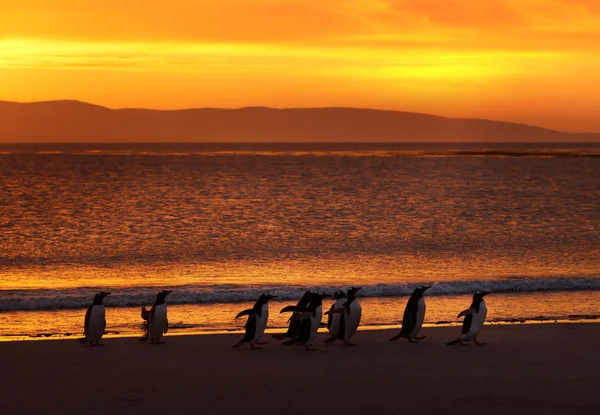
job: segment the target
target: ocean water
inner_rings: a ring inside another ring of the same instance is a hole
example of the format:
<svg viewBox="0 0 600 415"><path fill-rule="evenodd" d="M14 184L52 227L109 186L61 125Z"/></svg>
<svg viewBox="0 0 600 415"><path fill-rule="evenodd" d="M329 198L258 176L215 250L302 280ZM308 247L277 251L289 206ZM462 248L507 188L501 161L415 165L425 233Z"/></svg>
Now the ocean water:
<svg viewBox="0 0 600 415"><path fill-rule="evenodd" d="M297 299L307 288L331 292L340 287L360 285L366 325L396 324L401 318L406 298L418 283L434 283L429 293L427 323L456 322L456 314L468 306L473 290L484 289L494 292L488 298L491 320L563 319L600 315L600 144L531 145L415 144L263 144L0 145L0 336L81 334L84 310L97 290L113 291L106 301L109 333L134 333L140 330L139 305L150 305L157 290L169 287L170 320L179 331L237 330L244 324L232 318L265 290L281 297L273 306L271 327L285 326L285 318L277 313L280 307Z"/></svg>

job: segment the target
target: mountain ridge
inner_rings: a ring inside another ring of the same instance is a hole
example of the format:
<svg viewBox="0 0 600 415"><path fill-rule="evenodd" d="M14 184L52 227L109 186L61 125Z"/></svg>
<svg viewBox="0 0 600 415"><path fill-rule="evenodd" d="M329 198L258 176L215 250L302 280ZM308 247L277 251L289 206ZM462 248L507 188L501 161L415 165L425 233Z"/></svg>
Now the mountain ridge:
<svg viewBox="0 0 600 415"><path fill-rule="evenodd" d="M347 107L298 108L273 108L256 106L233 109L217 108L193 108L168 110L135 108L114 109L81 101L69 100L26 102L0 101L0 142L77 142L81 143L92 142L600 142L600 133L569 133L526 124L475 118L453 118L421 113Z"/></svg>

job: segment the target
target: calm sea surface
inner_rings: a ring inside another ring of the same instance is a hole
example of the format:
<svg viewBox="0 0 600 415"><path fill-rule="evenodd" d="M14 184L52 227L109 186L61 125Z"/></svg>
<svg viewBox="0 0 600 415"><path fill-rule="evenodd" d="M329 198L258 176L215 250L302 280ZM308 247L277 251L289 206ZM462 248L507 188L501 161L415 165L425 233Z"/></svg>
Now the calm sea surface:
<svg viewBox="0 0 600 415"><path fill-rule="evenodd" d="M280 305L295 301L308 287L332 292L339 287L360 285L366 324L393 324L400 320L407 296L418 283L432 283L426 322L456 321L456 314L468 306L470 294L479 288L493 291L488 300L491 319L600 315L600 146L575 144L551 145L453 145L381 144L322 145L242 144L228 145L0 145L0 335L81 333L84 309L98 289L113 291L106 301L109 331L124 333L139 331L139 305L150 305L157 290L170 287L171 320L180 329L227 330L241 327L232 317L265 290L280 296L284 302L273 304L272 326L282 326L285 321L277 315Z"/></svg>

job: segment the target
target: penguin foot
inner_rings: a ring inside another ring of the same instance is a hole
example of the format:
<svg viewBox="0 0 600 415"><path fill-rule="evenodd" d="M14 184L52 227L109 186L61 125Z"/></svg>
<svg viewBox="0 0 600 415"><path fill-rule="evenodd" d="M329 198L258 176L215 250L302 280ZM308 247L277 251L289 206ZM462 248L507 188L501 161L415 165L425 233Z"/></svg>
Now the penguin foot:
<svg viewBox="0 0 600 415"><path fill-rule="evenodd" d="M82 344L86 344L88 342L86 338L80 338L82 339L78 339L78 342Z"/></svg>
<svg viewBox="0 0 600 415"><path fill-rule="evenodd" d="M344 341L344 344L347 346L356 346L356 344L352 343L351 343L348 341Z"/></svg>
<svg viewBox="0 0 600 415"><path fill-rule="evenodd" d="M234 349L239 347L245 342L241 341L239 342L232 347L233 349L234 347Z"/></svg>
<svg viewBox="0 0 600 415"><path fill-rule="evenodd" d="M488 343L483 342L479 342L476 340L474 340L475 344L479 346L480 345L485 345Z"/></svg>
<svg viewBox="0 0 600 415"><path fill-rule="evenodd" d="M419 337L415 337L412 339L419 341L420 341L426 338L428 336L417 336Z"/></svg>
<svg viewBox="0 0 600 415"><path fill-rule="evenodd" d="M255 346L255 344L251 344L251 350L262 350L262 347L258 346ZM257 342L256 344L258 344Z"/></svg>
<svg viewBox="0 0 600 415"><path fill-rule="evenodd" d="M447 343L447 345L453 345L461 343L459 344L464 345L465 345L465 342L459 338L460 339L457 339Z"/></svg>
<svg viewBox="0 0 600 415"><path fill-rule="evenodd" d="M329 345L335 342L338 339L335 336L331 336L331 337L325 340L324 342L328 345Z"/></svg>
<svg viewBox="0 0 600 415"><path fill-rule="evenodd" d="M316 348L312 348L311 346L306 345L305 347L305 351L314 351L318 350Z"/></svg>
<svg viewBox="0 0 600 415"><path fill-rule="evenodd" d="M261 342L256 342L253 344L260 345L264 345L268 343L268 341L263 341Z"/></svg>

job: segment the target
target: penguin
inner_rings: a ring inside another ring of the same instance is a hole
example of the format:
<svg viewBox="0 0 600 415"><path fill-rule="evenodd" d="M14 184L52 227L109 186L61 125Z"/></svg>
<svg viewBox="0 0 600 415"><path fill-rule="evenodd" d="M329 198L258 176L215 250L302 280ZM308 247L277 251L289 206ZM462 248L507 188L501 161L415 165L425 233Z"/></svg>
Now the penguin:
<svg viewBox="0 0 600 415"><path fill-rule="evenodd" d="M336 336L339 330L341 317L341 313L329 313L328 316L327 328L331 336ZM337 308L341 308L346 298L346 294L341 290L337 290L333 296L334 302L331 307L329 311Z"/></svg>
<svg viewBox="0 0 600 415"><path fill-rule="evenodd" d="M84 326L84 337L78 341L83 344L88 343L92 346L102 345L99 342L103 335L106 327L105 312L105 307L103 303L103 299L112 293L108 292L99 292L94 297L92 305L88 309L85 315Z"/></svg>
<svg viewBox="0 0 600 415"><path fill-rule="evenodd" d="M352 287L347 291L346 300L341 308L334 308L325 313L328 315L340 313L339 328L337 334L331 337L325 341L328 345L333 343L338 339L342 340L347 346L351 346L355 345L349 342L350 338L355 334L360 323L362 313L362 309L360 304L356 298L356 293L362 288L358 287Z"/></svg>
<svg viewBox="0 0 600 415"><path fill-rule="evenodd" d="M162 336L168 332L168 326L167 305L165 301L166 296L173 292L170 290L163 290L158 293L153 307L149 310L142 308L141 314L143 319L146 320L146 332L144 336L138 340L145 342L149 339L151 344L157 344L161 343Z"/></svg>
<svg viewBox="0 0 600 415"><path fill-rule="evenodd" d="M457 318L465 316L462 327L462 332L458 339L452 341L446 344L449 345L453 345L459 343L465 346L467 341L472 341L477 345L484 345L485 343L478 342L476 338L485 321L487 313L487 308L483 297L491 292L477 291L473 296L473 300L470 307L459 314Z"/></svg>
<svg viewBox="0 0 600 415"><path fill-rule="evenodd" d="M261 342L260 339L264 332L268 319L268 301L277 297L264 292L259 298L252 309L247 309L241 312L235 317L236 319L247 314L248 318L245 328L245 334L241 341L234 345L233 348L236 348L245 343L249 343L252 349L261 349L258 346L266 344L267 342Z"/></svg>
<svg viewBox="0 0 600 415"><path fill-rule="evenodd" d="M275 334L272 336L274 339L281 340L285 338L294 339L296 338L301 323L300 319L293 318L293 314L288 321L289 323L288 329L286 333L280 334ZM302 297L295 306L299 307L307 307L313 293L312 291L306 291Z"/></svg>
<svg viewBox="0 0 600 415"><path fill-rule="evenodd" d="M323 313L322 310L322 300L328 295L321 293L311 293L308 306L288 306L282 309L279 313L293 312L291 319L299 322L299 326L295 338L283 343L285 345L299 344L304 345L306 351L316 351L311 346L320 325Z"/></svg>
<svg viewBox="0 0 600 415"><path fill-rule="evenodd" d="M409 342L417 342L424 339L427 336L418 336L420 330L423 322L426 310L426 306L424 298L424 293L432 286L424 285L416 288L409 299L404 312L401 330L399 334L389 339L389 341L394 341L400 338L407 338Z"/></svg>

